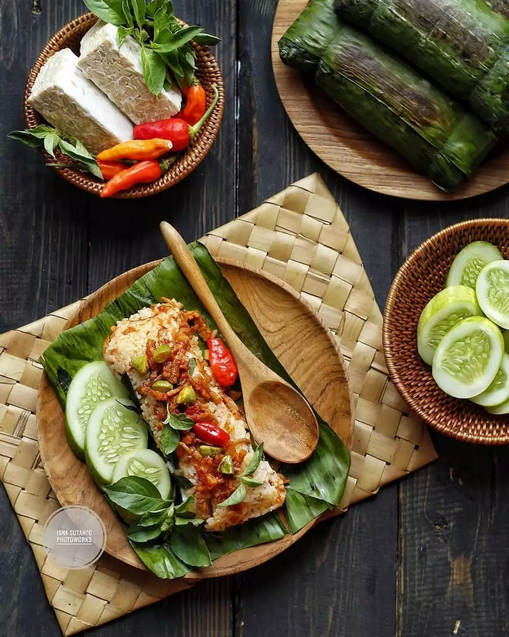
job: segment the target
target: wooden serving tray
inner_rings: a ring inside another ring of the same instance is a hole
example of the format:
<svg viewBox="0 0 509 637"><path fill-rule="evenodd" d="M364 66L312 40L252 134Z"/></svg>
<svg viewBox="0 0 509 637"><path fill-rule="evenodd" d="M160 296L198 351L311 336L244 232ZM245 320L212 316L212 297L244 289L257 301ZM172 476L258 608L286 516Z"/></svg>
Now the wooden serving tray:
<svg viewBox="0 0 509 637"><path fill-rule="evenodd" d="M338 345L310 305L286 284L271 275L245 265L218 258L223 273L252 317L274 353L317 411L342 439L346 446L351 447L353 426L353 402L343 358ZM86 465L78 460L68 446L65 431L65 417L56 393L45 373L40 388L37 408L38 438L41 456L49 483L62 506L79 505L94 510L104 523L107 533L106 551L113 557L138 568L145 568L129 544L125 532L107 501L91 477ZM192 571L183 578L187 580L198 580L238 573L263 563L292 545L313 526L313 522L294 535L288 535L277 541L245 549L219 558L210 567ZM67 326L72 327L98 315L108 303L116 299L137 280L158 265L157 261L136 268L115 278L85 300Z"/></svg>
<svg viewBox="0 0 509 637"><path fill-rule="evenodd" d="M308 4L308 0L280 0L276 12L272 36L272 61L277 88L286 111L295 128L312 151L334 170L351 181L376 192L399 197L418 200L446 201L462 199L489 192L509 182L509 147L496 148L483 163L470 180L461 186L453 193L445 193L434 186L428 178L418 173L395 151L378 140L357 123L315 85L312 78L306 78L297 70L284 65L279 58L278 42L288 28Z"/></svg>

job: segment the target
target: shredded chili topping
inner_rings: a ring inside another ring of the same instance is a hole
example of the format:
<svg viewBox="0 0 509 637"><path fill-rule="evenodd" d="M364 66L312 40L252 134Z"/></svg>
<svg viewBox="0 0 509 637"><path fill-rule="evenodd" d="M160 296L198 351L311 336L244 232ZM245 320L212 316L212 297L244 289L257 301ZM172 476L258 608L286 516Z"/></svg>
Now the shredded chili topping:
<svg viewBox="0 0 509 637"><path fill-rule="evenodd" d="M219 465L226 454L231 455L235 469L239 469L247 452L243 450L236 452L234 443L229 443L225 454L220 454L215 457L202 456L198 448L202 443L194 433L190 432L183 437L177 448L177 456L179 460L185 458L187 462L191 461L196 471L196 483L195 494L197 513L204 517L210 514L212 500L219 503L225 500L234 492L237 487L235 476L225 475L218 470Z"/></svg>
<svg viewBox="0 0 509 637"><path fill-rule="evenodd" d="M192 339L197 334L205 341L216 336L215 332L209 328L205 320L198 311L181 311L178 320L178 329L175 333L173 341L163 339L157 342L148 339L146 347L148 378L137 390L141 395L150 395L158 401L154 410L161 430L168 411L175 414L184 413L196 423L208 423L217 424L217 419L210 409L210 403L225 404L231 412L241 415L239 409L232 398L239 397L238 393L232 392L232 397L223 391L211 391L209 378L205 370L206 362L200 358L195 358L190 355L193 345ZM235 475L223 474L218 468L225 455L229 455L233 461L234 471L238 475L247 450L237 450L234 443L229 441L221 453L214 457L200 454L200 446L208 444L198 438L193 431L188 431L182 438L176 450L178 458L193 466L196 473L195 500L199 517L208 517L212 509L212 503L220 503L229 497L238 486ZM185 387L194 390L193 400L188 404L179 404L179 396ZM170 350L164 361L159 363L154 360L155 352L163 345L169 345ZM191 376L189 367L192 359L198 373ZM246 433L246 442L250 441Z"/></svg>

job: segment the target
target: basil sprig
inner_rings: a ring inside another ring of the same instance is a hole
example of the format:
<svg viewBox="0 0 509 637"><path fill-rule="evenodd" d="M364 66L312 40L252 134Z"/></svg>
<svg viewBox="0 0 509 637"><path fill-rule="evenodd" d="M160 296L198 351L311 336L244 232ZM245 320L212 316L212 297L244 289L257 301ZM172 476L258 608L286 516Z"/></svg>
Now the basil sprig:
<svg viewBox="0 0 509 637"><path fill-rule="evenodd" d="M161 433L161 441L164 453L167 455L171 454L177 447L180 440L180 431L189 431L194 425L194 421L192 420L184 414L174 414L170 412L168 404L167 406L167 417L163 424L163 429Z"/></svg>
<svg viewBox="0 0 509 637"><path fill-rule="evenodd" d="M263 442L256 449L252 458L247 468L238 478L240 483L236 490L225 500L217 506L223 507L232 506L238 504L244 500L247 494L247 490L246 487L254 488L262 485L263 481L256 480L251 477L255 472L261 462L263 455Z"/></svg>
<svg viewBox="0 0 509 637"><path fill-rule="evenodd" d="M182 27L174 14L173 5L170 0L152 0L147 4L145 0L84 0L87 8L102 20L119 27L118 38L118 45L121 46L127 36L132 36L142 46L142 65L145 80L150 91L157 96L164 89L170 88L175 81L181 88L185 81L190 86L195 82L196 60L196 51L189 41L193 40L199 45L214 46L221 40L217 37L203 32L203 28L199 26Z"/></svg>
<svg viewBox="0 0 509 637"><path fill-rule="evenodd" d="M33 148L44 146L47 153L55 159L55 151L58 147L61 153L69 157L81 167L85 169L100 179L103 179L101 171L95 159L80 141L64 136L60 131L50 126L44 125L40 125L36 128L11 132L7 137L20 141Z"/></svg>
<svg viewBox="0 0 509 637"><path fill-rule="evenodd" d="M195 567L205 567L211 564L210 553L202 536L202 530L203 520L197 519L192 509L196 499L190 497L177 506L172 501L162 499L156 486L144 478L133 476L128 476L103 489L110 500L118 506L139 517L137 521L127 529L127 536L131 542L138 544L145 544L158 540L168 542L174 554L187 565Z"/></svg>

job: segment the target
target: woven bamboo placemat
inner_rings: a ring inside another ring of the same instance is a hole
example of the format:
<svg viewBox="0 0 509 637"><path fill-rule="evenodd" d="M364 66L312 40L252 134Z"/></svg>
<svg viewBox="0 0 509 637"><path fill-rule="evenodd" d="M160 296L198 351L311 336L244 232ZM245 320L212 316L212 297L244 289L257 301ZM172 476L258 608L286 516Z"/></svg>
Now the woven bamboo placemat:
<svg viewBox="0 0 509 637"><path fill-rule="evenodd" d="M338 514L354 503L376 494L379 488L429 463L437 456L427 430L415 416L411 415L388 378L382 351L382 317L347 222L319 175L315 174L293 184L245 215L211 232L202 240L213 255L237 260L262 269L284 280L310 302L337 338L347 363L356 405L351 468L345 492ZM59 505L50 487L41 464L36 433L35 412L38 386L43 370L37 361L45 349L60 333L79 305L79 301L35 322L0 336L0 476L27 540L33 551L49 599L64 635L70 635L107 622L191 586L181 581L166 582L105 555L93 566L79 570L68 570L54 565L42 544L42 530L45 520Z"/></svg>

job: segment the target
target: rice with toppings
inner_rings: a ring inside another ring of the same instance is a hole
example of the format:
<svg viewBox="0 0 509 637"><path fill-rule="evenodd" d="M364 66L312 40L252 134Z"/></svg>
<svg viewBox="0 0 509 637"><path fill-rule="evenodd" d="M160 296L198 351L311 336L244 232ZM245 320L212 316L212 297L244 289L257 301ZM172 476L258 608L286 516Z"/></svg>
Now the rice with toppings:
<svg viewBox="0 0 509 637"><path fill-rule="evenodd" d="M285 479L273 469L267 460L262 459L251 478L262 482L262 486L246 487L246 495L241 503L230 506L218 506L241 485L238 477L248 466L253 456L254 451L244 414L230 395L218 383L203 353L203 341L215 336L199 313L185 311L180 303L174 300L163 299L163 303L144 308L129 318L118 322L104 345L104 359L118 377L127 374L140 402L142 413L156 442L161 449L161 434L168 411L174 414L184 413L194 421L211 422L229 435L230 440L216 457L203 456L201 451L204 444L193 431L183 431L176 452L178 463L176 474L190 481L190 486L182 490L183 498L192 497L196 500L195 510L197 517L206 520L206 530L219 531L265 514L282 506L285 499ZM192 387L196 399L190 406L177 403L183 387ZM162 365L153 361L154 352L162 345L168 345L171 355ZM218 468L226 454L232 459L235 470L232 476L222 474ZM133 360L145 356L148 361L148 369L142 373L133 367ZM167 380L173 388L165 392L152 390L152 385L158 380Z"/></svg>

